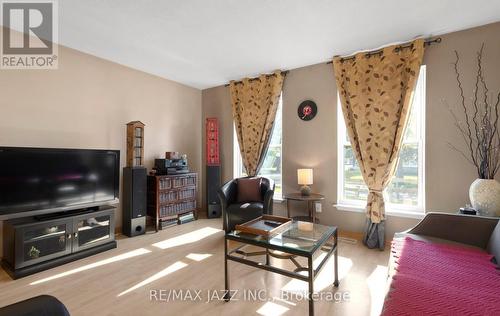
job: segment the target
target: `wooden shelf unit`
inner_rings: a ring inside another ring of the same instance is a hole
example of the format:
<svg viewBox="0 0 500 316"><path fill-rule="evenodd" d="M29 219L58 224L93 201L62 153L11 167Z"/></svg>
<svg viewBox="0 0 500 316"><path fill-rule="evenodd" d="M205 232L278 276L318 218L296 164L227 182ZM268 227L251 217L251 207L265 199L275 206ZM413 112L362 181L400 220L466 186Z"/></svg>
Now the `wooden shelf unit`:
<svg viewBox="0 0 500 316"><path fill-rule="evenodd" d="M127 167L140 166L144 165L144 130L145 124L139 121L134 121L127 123L127 157L126 163Z"/></svg>
<svg viewBox="0 0 500 316"><path fill-rule="evenodd" d="M185 173L187 174L173 175L148 176L147 185L147 208L148 216L154 217L156 232L159 228L160 221L174 218L189 212L194 212L195 218L197 218L196 207L196 201L198 186L198 178L197 173Z"/></svg>

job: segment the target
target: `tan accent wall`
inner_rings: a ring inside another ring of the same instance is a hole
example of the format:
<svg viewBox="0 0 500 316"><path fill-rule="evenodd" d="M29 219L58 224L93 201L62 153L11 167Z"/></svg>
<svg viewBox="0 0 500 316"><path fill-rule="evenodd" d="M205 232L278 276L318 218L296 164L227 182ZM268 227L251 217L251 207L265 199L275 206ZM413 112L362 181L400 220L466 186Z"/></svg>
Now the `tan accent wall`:
<svg viewBox="0 0 500 316"><path fill-rule="evenodd" d="M190 168L194 171L201 172L201 91L161 78L61 46L59 50L59 70L0 70L0 146L16 146L115 149L121 150L121 166L125 167L126 143L126 122L139 120L145 123L145 149L146 167L151 168L156 157L164 157L165 151L177 151L188 154ZM117 212L117 226L121 226L121 208ZM201 202L201 190L197 201Z"/></svg>
<svg viewBox="0 0 500 316"><path fill-rule="evenodd" d="M492 89L500 90L500 22L489 25L444 35L441 44L429 46L425 54L424 62L427 66L426 93L426 210L431 211L456 212L459 207L468 203L468 189L470 184L476 177L473 167L449 147L446 143L462 144L452 119L442 99L453 105L458 102L458 93L451 64L454 60L454 50L458 50L462 59L462 73L467 76L466 85L466 93L471 93L475 70L475 54L483 41L485 45L484 65L486 77ZM323 211L319 216L322 223L337 225L343 230L358 232L363 231L365 215L361 213L341 211L334 207L337 197L337 93L332 66L324 63L291 70L285 80L283 91L283 177L285 192L298 191L296 169L305 166L314 168L314 181L313 190L326 195L326 200L323 204ZM233 139L231 109L228 88L221 86L202 91L203 118L212 116L220 118L222 128L221 155L223 162L222 174L225 181L233 177ZM318 104L318 115L311 122L302 122L297 116L297 108L302 100L313 99ZM387 237L393 236L394 232L405 230L417 223L417 219L389 216L386 225ZM293 204L294 214L304 208L298 204ZM283 205L275 204L278 211L284 209Z"/></svg>

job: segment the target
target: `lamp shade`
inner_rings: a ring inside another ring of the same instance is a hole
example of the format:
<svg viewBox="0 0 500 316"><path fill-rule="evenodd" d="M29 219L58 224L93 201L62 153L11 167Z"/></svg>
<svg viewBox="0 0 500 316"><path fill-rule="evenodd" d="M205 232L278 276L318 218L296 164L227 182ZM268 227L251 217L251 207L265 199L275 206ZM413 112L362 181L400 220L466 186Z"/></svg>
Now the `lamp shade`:
<svg viewBox="0 0 500 316"><path fill-rule="evenodd" d="M313 169L297 169L298 184L303 185L308 185L313 184Z"/></svg>

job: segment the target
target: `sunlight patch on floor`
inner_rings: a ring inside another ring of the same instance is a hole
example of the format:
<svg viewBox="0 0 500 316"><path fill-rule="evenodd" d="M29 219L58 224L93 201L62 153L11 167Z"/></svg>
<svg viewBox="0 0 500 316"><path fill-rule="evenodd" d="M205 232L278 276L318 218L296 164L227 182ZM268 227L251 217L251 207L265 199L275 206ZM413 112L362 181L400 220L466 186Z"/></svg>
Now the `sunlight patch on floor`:
<svg viewBox="0 0 500 316"><path fill-rule="evenodd" d="M191 253L187 255L186 258L196 261L201 261L207 258L212 256L212 254L203 254Z"/></svg>
<svg viewBox="0 0 500 316"><path fill-rule="evenodd" d="M106 259L95 262L81 267L74 269L49 277L30 283L30 285L35 285L56 279L71 275L94 268L102 266L108 264L113 263L130 258L149 253L151 253L151 251L144 248L140 248L135 250L119 255Z"/></svg>
<svg viewBox="0 0 500 316"><path fill-rule="evenodd" d="M264 316L279 316L283 314L289 310L289 308L283 306L272 302L266 302L261 308L257 310L257 313Z"/></svg>
<svg viewBox="0 0 500 316"><path fill-rule="evenodd" d="M333 255L325 265L316 279L314 283L314 291L318 292L328 287L333 287L334 277L334 271L333 267L334 261ZM308 293L308 283L297 279L291 279L282 289L281 291L292 292ZM339 264L338 263L339 273L339 280L342 280L347 274L351 268L353 264L352 260L346 257L338 256ZM325 256L321 255L316 258L313 263L313 267L317 267L323 258ZM307 275L307 272L302 272L301 274Z"/></svg>
<svg viewBox="0 0 500 316"><path fill-rule="evenodd" d="M181 235L159 242L152 244L152 246L162 249L166 249L175 247L196 242L221 231L222 230L210 227L206 227Z"/></svg>
<svg viewBox="0 0 500 316"><path fill-rule="evenodd" d="M385 293L386 283L387 285L388 267L386 266L378 265L371 274L366 281L370 292L371 298L371 308L370 315L380 315L382 310Z"/></svg>
<svg viewBox="0 0 500 316"><path fill-rule="evenodd" d="M144 286L164 277L181 269L187 266L187 264L181 261L178 261L163 270L157 273L141 282L126 290L117 295L117 297L124 295Z"/></svg>

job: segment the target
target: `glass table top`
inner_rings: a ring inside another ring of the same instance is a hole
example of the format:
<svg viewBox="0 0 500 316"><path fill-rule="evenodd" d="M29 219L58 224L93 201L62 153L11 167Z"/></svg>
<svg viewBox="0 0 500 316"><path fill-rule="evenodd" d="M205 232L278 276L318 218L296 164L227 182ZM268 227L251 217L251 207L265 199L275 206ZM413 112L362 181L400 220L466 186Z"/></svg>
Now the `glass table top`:
<svg viewBox="0 0 500 316"><path fill-rule="evenodd" d="M238 241L243 243L247 242L253 244L260 245L264 247L271 245L279 247L282 252L300 252L306 254L312 254L332 236L338 228L309 222L297 221L294 220L287 229L278 234L269 237L239 232L241 231L233 231L225 235L230 239Z"/></svg>

